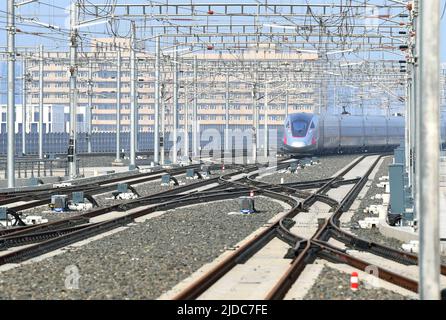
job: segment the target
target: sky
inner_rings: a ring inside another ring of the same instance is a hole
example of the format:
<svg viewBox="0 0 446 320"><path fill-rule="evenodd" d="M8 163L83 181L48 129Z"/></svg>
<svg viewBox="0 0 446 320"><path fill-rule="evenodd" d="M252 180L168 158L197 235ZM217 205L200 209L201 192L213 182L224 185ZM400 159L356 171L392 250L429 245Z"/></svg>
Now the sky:
<svg viewBox="0 0 446 320"><path fill-rule="evenodd" d="M17 14L30 15L39 17L40 21L61 26L65 26L69 20L67 14L61 9L69 6L71 0L40 0L36 3L33 3L25 5L17 9ZM47 46L54 46L54 39L47 39L40 37L17 35L17 46L23 45L30 46L37 46L41 43ZM6 46L6 31L4 30L5 24L6 1L1 1L0 8L0 46ZM442 41L441 46L441 61L446 63L446 13L444 13L441 23L441 37ZM148 3L151 1L145 0L117 0L118 3ZM62 45L65 45L63 40L67 37L64 35L54 33L53 37L57 37ZM90 31L95 31L104 30L103 26L99 25L88 29ZM279 0L271 1L267 3L290 3L290 0ZM195 0L192 2L204 2L208 3L217 2L221 3L221 0L211 0L201 1ZM441 0L441 9L439 14L443 13L443 9L446 4L446 0ZM332 3L334 0L317 0L318 3ZM180 2L187 3L190 1L178 0L169 0L170 3ZM240 3L240 0L226 0L225 3L235 2ZM298 0L297 3L305 3L309 0ZM90 1L94 3L103 3L108 1ZM243 2L255 2L257 0L247 0ZM159 0L153 2L167 2L164 0ZM46 3L52 6L40 4L38 2ZM25 27L26 30L33 30L29 27ZM24 0L14 0L17 2L26 1ZM43 31L39 28L34 31ZM348 0L342 0L345 4ZM259 1L264 3L264 0ZM59 8L50 7L55 6ZM382 2L387 0L382 0Z"/></svg>

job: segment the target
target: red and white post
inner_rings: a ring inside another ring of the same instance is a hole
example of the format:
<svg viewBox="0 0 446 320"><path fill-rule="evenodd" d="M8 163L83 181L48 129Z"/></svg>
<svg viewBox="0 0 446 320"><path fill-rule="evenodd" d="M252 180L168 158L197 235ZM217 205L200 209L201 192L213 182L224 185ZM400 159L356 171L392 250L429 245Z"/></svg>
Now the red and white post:
<svg viewBox="0 0 446 320"><path fill-rule="evenodd" d="M352 272L350 282L351 286L351 290L353 291L357 291L358 289L359 280L358 279L358 273L356 272Z"/></svg>

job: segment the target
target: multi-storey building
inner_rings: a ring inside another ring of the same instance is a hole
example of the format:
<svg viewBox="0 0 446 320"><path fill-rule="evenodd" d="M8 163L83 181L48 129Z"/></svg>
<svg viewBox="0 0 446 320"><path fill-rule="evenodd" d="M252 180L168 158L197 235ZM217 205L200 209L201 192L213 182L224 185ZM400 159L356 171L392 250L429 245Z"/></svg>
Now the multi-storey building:
<svg viewBox="0 0 446 320"><path fill-rule="evenodd" d="M69 107L62 105L51 105L45 104L43 107L43 133L55 133L68 132L69 126ZM26 133L33 133L38 132L39 118L39 105L27 105L25 118L26 128ZM15 132L22 132L22 126L23 122L22 115L22 104L15 104ZM0 104L0 111L1 116L0 121L0 133L7 133L7 123L6 119L7 115L7 104ZM77 127L78 131L86 131L85 113L86 109L82 107L78 109L77 120Z"/></svg>
<svg viewBox="0 0 446 320"><path fill-rule="evenodd" d="M276 65L315 59L314 55L284 52L271 48L259 49L235 56L229 53L204 53L196 55L198 60L198 90L197 94L198 114L197 119L202 126L223 125L225 121L226 95L226 73L230 74L229 86L230 116L230 126L253 125L253 101L256 100L256 107L259 111L259 122L263 124L264 103L262 99L265 83L269 83L271 93L268 105L268 124L273 125L282 125L286 113L284 100L288 100L288 112L305 111L313 111L318 100L318 92L307 82L291 81L284 83L284 75L277 75L278 82L274 84L274 74L258 74L256 99L252 99L253 85L243 78L241 72L237 73L238 68L252 68L254 73L256 63L270 63L272 71ZM92 83L92 132L112 132L116 130L116 92L117 62L116 55L118 48L122 52L121 75L121 128L123 132L129 131L130 123L130 88L129 39L95 39L91 45L91 50L79 53L78 84L79 93L78 98L78 122L85 123L86 111L88 100L89 80ZM70 97L69 86L68 53L45 52L44 57L44 105L68 107ZM144 132L152 132L154 123L154 93L155 81L154 58L140 49L137 56L138 129ZM193 77L193 54L181 54L179 72L178 122L180 127L184 126L186 108L185 97L187 92L189 104L189 116L191 116L193 93L192 81ZM166 110L167 131L172 123L172 76L174 61L164 53L162 67L162 82L165 92L162 100ZM28 72L32 78L29 88L28 104L34 111L39 102L39 58L33 58L28 64ZM79 130L86 129L85 125L78 125ZM92 77L89 79L89 62ZM290 75L296 70L289 70ZM277 88L280 84L284 88Z"/></svg>

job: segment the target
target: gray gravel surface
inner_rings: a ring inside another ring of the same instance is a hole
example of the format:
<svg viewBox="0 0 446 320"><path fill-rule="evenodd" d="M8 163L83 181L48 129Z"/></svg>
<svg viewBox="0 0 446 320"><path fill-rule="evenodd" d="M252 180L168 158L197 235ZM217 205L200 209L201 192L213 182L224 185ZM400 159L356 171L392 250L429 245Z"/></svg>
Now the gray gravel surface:
<svg viewBox="0 0 446 320"><path fill-rule="evenodd" d="M100 167L105 165L107 166L111 166L112 162L115 160L116 156L101 155L95 156L81 155L77 155L80 160L80 171L84 167L94 167L98 166ZM152 156L137 156L136 163L137 166L146 165L150 165L150 162L154 160ZM128 166L130 162L129 159L121 159L124 165Z"/></svg>
<svg viewBox="0 0 446 320"><path fill-rule="evenodd" d="M362 201L356 213L352 217L350 226L353 233L357 235L366 240L368 240L400 250L402 249L401 246L403 242L397 239L386 237L381 234L378 229L371 229L373 230L363 229L359 228L358 221L370 216L370 214L365 214L364 209L369 206L375 204L375 205L382 204L382 200L372 199L372 197L376 195L384 192L384 189L380 188L376 186L380 181L379 180L380 177L388 175L388 165L393 162L393 157L386 157L383 161L373 180L372 184Z"/></svg>
<svg viewBox="0 0 446 320"><path fill-rule="evenodd" d="M289 172L283 173L277 172L270 175L264 176L259 179L259 181L275 184L279 184L282 178L284 179L284 183L288 183L308 181L317 180L321 179L328 178L360 156L361 155L347 155L325 156L319 158L320 162L321 163L306 167L303 169L298 169L294 174Z"/></svg>
<svg viewBox="0 0 446 320"><path fill-rule="evenodd" d="M239 211L239 199L197 205L167 211L165 215L135 224L123 231L39 262L20 266L0 273L0 299L152 299L158 297L206 263L210 262L222 253L225 249L233 246L284 209L279 203L260 197L256 197L256 208L261 212L251 215L228 215L229 212ZM68 266L75 266L79 271L79 289L73 290L65 288L66 276L65 271Z"/></svg>
<svg viewBox="0 0 446 320"><path fill-rule="evenodd" d="M365 208L371 205L378 205L382 204L382 199L371 199L374 195L383 193L383 189L376 186L379 182L379 178L383 176L388 176L388 165L393 163L393 157L386 157L383 161L377 173L374 178L371 186L367 192L358 209L353 216L350 224L344 225L351 228L351 232L360 237L366 240L372 241L395 249L402 250L402 245L404 242L394 238L387 237L381 234L378 229L360 229L358 221L370 216L372 216L363 212ZM442 255L441 258L441 263L446 265L446 256Z"/></svg>
<svg viewBox="0 0 446 320"><path fill-rule="evenodd" d="M309 291L304 298L304 300L408 300L408 298L404 296L385 289L371 288L366 288L364 282L360 280L357 291L352 291L350 288L350 274L341 272L329 267L324 267L317 279L314 286Z"/></svg>

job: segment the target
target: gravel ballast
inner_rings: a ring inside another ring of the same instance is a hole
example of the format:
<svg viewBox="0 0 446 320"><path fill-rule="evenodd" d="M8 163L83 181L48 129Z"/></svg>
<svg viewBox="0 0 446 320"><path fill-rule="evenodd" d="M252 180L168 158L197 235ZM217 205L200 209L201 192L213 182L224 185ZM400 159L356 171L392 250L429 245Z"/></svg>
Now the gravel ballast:
<svg viewBox="0 0 446 320"><path fill-rule="evenodd" d="M370 286L366 287L363 281L359 280L358 290L353 292L350 288L350 274L338 271L332 268L325 266L319 275L313 286L305 296L303 300L407 300L409 298L386 289L374 288Z"/></svg>
<svg viewBox="0 0 446 320"><path fill-rule="evenodd" d="M388 176L388 168L389 164L393 163L393 157L385 157L374 178L371 185L352 218L350 226L352 232L363 239L371 241L394 248L395 249L402 250L401 246L404 242L394 238L387 237L381 234L378 229L360 229L358 221L371 216L371 214L364 213L365 208L371 205L382 205L382 199L372 199L375 195L384 193L384 188L378 188L379 178L383 176Z"/></svg>
<svg viewBox="0 0 446 320"><path fill-rule="evenodd" d="M76 212L78 211L54 212L50 211L48 205L45 205L21 211L23 214L30 215L37 215L49 220L50 221L56 221L71 217L77 216L89 211ZM156 179L158 180L139 184L133 186L141 197L144 197L170 190L175 188L178 186L161 186L161 179ZM100 195L93 196L100 208L122 203L124 203L124 200L120 200L112 199L112 192L108 192ZM185 174L174 177L179 181L180 185L189 185L203 180L186 179ZM223 171L219 170L211 171L210 178L217 177L223 174L228 174L235 171L233 170L227 170Z"/></svg>
<svg viewBox="0 0 446 320"><path fill-rule="evenodd" d="M274 172L273 174L260 177L258 180L266 183L277 184L281 183L281 177L284 183L288 183L310 181L328 178L346 166L361 155L356 154L351 155L340 155L319 157L320 163L301 169L299 168L296 173L284 172Z"/></svg>
<svg viewBox="0 0 446 320"><path fill-rule="evenodd" d="M380 233L379 229L376 228L372 229L360 229L358 221L371 216L371 214L364 213L365 208L371 205L382 205L382 199L373 199L371 198L377 194L382 194L385 190L382 188L378 188L379 178L383 176L388 176L388 166L393 163L393 157L385 157L373 180L372 184L360 204L359 208L352 217L350 224L346 224L345 226L350 228L351 232L365 240L371 241L383 245L399 250L402 250L402 246L405 242L395 238L387 237ZM446 255L440 255L441 263L446 265Z"/></svg>
<svg viewBox="0 0 446 320"><path fill-rule="evenodd" d="M256 197L255 207L261 212L252 215L228 214L230 212L238 212L240 208L238 199L195 205L168 211L163 215L131 226L125 230L75 249L39 262L23 265L0 273L0 299L154 299L194 272L204 264L210 262L221 254L225 249L233 246L265 223L272 217L283 210L282 206L278 203L262 197ZM67 276L64 271L70 266L79 270L79 289L71 290L64 287Z"/></svg>

